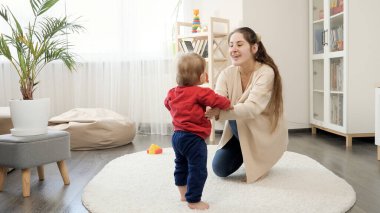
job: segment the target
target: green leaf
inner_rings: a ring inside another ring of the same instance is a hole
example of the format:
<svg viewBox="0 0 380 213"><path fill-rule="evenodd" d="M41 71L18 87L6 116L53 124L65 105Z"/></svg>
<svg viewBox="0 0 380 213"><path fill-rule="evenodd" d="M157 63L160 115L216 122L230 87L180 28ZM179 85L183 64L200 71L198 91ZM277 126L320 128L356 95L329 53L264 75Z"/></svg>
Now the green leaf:
<svg viewBox="0 0 380 213"><path fill-rule="evenodd" d="M26 66L25 63L25 59L23 53L24 52L22 46L18 46L17 49L17 53L19 61L19 63L22 73L27 74L28 71Z"/></svg>
<svg viewBox="0 0 380 213"><path fill-rule="evenodd" d="M0 55L4 55L8 60L12 60L12 56L9 48L7 43L4 38L3 35L0 35Z"/></svg>
<svg viewBox="0 0 380 213"><path fill-rule="evenodd" d="M38 16L37 15L39 9L39 5L41 5L41 1L39 0L30 0L30 5L31 5L34 16Z"/></svg>
<svg viewBox="0 0 380 213"><path fill-rule="evenodd" d="M35 16L39 16L47 11L59 1L60 0L30 0L30 2L33 12Z"/></svg>
<svg viewBox="0 0 380 213"><path fill-rule="evenodd" d="M9 11L11 14L15 23L16 23L16 30L17 28L16 34L20 36L24 35L23 34L22 28L21 27L18 21L11 11Z"/></svg>
<svg viewBox="0 0 380 213"><path fill-rule="evenodd" d="M7 10L3 4L2 7L0 10L0 15L7 23L9 19L8 18Z"/></svg>

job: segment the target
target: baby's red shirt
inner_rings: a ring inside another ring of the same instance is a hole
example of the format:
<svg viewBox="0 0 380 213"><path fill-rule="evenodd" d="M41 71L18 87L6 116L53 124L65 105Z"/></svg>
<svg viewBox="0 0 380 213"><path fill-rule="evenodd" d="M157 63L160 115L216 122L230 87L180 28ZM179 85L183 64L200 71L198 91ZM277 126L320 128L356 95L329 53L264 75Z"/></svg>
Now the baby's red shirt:
<svg viewBox="0 0 380 213"><path fill-rule="evenodd" d="M211 128L211 122L206 118L204 114L207 106L214 108L219 108L226 111L230 106L230 100L225 97L219 95L209 88L207 88L196 86L177 86L177 87L170 89L164 102L165 106L169 110L173 120L174 130L181 130L191 132L205 139L210 136Z"/></svg>

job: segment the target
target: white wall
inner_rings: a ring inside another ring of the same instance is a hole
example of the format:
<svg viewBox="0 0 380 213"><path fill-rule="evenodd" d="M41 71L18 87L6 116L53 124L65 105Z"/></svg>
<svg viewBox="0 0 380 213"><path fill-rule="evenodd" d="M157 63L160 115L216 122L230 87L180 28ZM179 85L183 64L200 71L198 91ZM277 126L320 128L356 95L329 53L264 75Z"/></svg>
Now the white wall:
<svg viewBox="0 0 380 213"><path fill-rule="evenodd" d="M302 0L284 0L280 1L276 0L239 0L235 1L225 0L196 1L185 1L185 8L200 8L200 18L204 17L215 16L230 19L231 29L242 26L247 26L252 28L262 36L262 40L269 54L272 56L279 67L283 82L283 91L285 112L288 122L289 129L305 128L309 128L309 89L308 42L309 38L308 31L308 1ZM185 10L185 19L192 20L192 12L187 13Z"/></svg>
<svg viewBox="0 0 380 213"><path fill-rule="evenodd" d="M380 85L380 57L379 53L380 45L379 41L380 35L380 19L378 11L380 7L380 1L370 0L362 0L360 1L348 1L348 7L344 10L348 11L348 38L343 42L347 42L348 58L347 77L347 130L351 133L366 133L375 131L375 118L374 114L375 110L375 87Z"/></svg>
<svg viewBox="0 0 380 213"><path fill-rule="evenodd" d="M209 0L205 1L199 0L183 0L184 8L185 8L184 15L185 19L184 21L188 22L192 22L193 16L192 9L199 9L199 15L201 22L206 22L209 17L214 17L225 18L230 20L230 28L233 29L239 26L242 26L243 21L243 17L242 8L243 0L233 0L235 1L227 0Z"/></svg>
<svg viewBox="0 0 380 213"><path fill-rule="evenodd" d="M274 0L243 0L243 15L244 25L251 27L262 36L262 40L268 52L274 59L278 66L282 77L285 113L288 123L290 129L303 128L309 127L309 98L308 43L309 38L308 31L308 1L302 0L284 0L280 1Z"/></svg>

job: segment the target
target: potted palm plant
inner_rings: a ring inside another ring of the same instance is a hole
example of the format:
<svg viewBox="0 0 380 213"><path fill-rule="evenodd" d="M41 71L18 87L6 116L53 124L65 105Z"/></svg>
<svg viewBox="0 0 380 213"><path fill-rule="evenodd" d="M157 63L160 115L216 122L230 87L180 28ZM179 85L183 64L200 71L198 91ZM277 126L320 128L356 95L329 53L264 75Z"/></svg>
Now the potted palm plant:
<svg viewBox="0 0 380 213"><path fill-rule="evenodd" d="M11 100L10 105L11 115L14 128L11 131L13 135L20 136L41 134L46 133L50 108L50 104L49 99L43 99L33 100L33 94L39 82L37 79L41 71L43 71L46 65L54 61L61 61L71 71L75 70L76 64L75 55L70 50L71 46L67 39L67 35L73 33L77 33L84 29L81 25L75 23L77 20L71 21L65 16L59 18L46 16L46 12L50 10L59 0L30 0L30 6L33 12L33 17L25 27L21 27L21 24L12 12L9 7L3 5L0 9L0 15L8 27L10 34L5 34L0 28L0 57L4 57L9 61L12 68L17 72L19 79L19 85L23 100ZM29 125L27 117L31 115L35 117L30 119Z"/></svg>

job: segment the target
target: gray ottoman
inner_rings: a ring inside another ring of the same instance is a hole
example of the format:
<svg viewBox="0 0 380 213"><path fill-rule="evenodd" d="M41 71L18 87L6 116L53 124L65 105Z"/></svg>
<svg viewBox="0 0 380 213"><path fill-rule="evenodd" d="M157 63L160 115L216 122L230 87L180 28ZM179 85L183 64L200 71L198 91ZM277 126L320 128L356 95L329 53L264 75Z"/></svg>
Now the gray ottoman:
<svg viewBox="0 0 380 213"><path fill-rule="evenodd" d="M3 186L6 174L7 174L7 168L14 168L22 170L22 180L23 196L26 197L30 196L30 168L37 167L39 179L44 180L44 174L43 165L50 163L57 162L64 184L68 185L70 182L67 169L64 160L70 158L70 133L63 131L57 131L49 130L47 134L23 137L15 137L10 134L0 135L0 191L2 191Z"/></svg>

